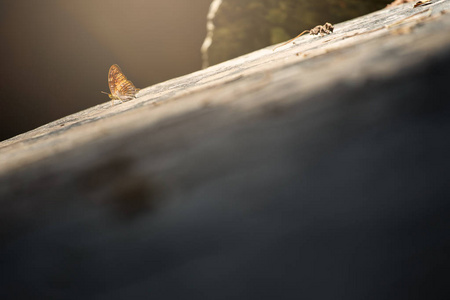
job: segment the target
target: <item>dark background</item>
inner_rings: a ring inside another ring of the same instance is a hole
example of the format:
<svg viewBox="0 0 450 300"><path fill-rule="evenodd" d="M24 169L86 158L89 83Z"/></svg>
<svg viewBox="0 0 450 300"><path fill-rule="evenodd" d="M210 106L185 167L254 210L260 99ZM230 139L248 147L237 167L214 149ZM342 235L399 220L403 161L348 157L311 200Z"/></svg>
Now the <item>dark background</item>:
<svg viewBox="0 0 450 300"><path fill-rule="evenodd" d="M110 65L117 63L128 77L136 86L141 88L195 71L201 68L200 48L206 33L206 17L211 0L166 0L162 1L150 0L113 1L109 0L71 1L50 0L31 1L0 1L0 63L1 67L0 84L0 140L6 139L67 115L109 100L110 99L99 91L108 91L107 74Z"/></svg>

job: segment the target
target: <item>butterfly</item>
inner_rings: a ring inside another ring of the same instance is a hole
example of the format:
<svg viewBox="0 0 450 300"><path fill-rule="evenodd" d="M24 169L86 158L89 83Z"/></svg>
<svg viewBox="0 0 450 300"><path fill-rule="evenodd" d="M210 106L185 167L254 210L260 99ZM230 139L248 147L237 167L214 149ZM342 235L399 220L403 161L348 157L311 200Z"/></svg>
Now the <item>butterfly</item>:
<svg viewBox="0 0 450 300"><path fill-rule="evenodd" d="M110 67L108 74L108 83L110 90L110 94L102 91L102 93L109 95L111 100L130 100L136 97L137 92L141 89L136 88L131 81L127 79L118 65L115 64Z"/></svg>

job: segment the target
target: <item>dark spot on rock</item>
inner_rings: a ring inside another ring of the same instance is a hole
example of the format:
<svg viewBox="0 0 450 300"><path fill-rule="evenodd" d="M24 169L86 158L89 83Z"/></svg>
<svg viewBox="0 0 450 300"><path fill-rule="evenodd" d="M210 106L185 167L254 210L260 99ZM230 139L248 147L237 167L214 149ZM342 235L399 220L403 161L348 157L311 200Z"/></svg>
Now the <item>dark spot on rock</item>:
<svg viewBox="0 0 450 300"><path fill-rule="evenodd" d="M131 166L132 162L130 158L126 157L113 157L113 158L96 166L93 167L86 172L83 173L80 179L81 185L88 190L95 189L103 185L108 184L114 183L119 177L123 177L127 173Z"/></svg>
<svg viewBox="0 0 450 300"><path fill-rule="evenodd" d="M80 180L81 186L87 195L90 202L104 207L111 212L116 217L123 219L131 219L142 213L150 211L156 207L158 191L157 186L152 179L133 170L133 161L131 158L122 156L113 158L96 166L93 167L83 174Z"/></svg>
<svg viewBox="0 0 450 300"><path fill-rule="evenodd" d="M131 219L136 217L140 214L153 210L157 204L157 200L158 190L153 183L153 181L141 176L129 176L119 181L114 185L113 194L111 201L111 205L115 215L123 219Z"/></svg>
<svg viewBox="0 0 450 300"><path fill-rule="evenodd" d="M267 115L272 116L276 116L284 113L285 111L285 110L281 105L271 104L272 105L267 105L264 110L266 117Z"/></svg>

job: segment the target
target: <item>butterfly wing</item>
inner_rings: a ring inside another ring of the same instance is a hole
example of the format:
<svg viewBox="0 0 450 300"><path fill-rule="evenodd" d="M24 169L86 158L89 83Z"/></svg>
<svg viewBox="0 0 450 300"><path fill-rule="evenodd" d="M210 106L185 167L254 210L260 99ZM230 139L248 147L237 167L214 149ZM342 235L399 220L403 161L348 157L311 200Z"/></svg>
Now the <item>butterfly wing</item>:
<svg viewBox="0 0 450 300"><path fill-rule="evenodd" d="M116 89L117 96L122 100L128 100L134 98L139 89L136 88L130 80L125 80L119 84Z"/></svg>
<svg viewBox="0 0 450 300"><path fill-rule="evenodd" d="M123 73L118 65L115 64L111 66L108 75L108 82L111 94L111 99L124 100L129 100L135 97L136 93L140 90L135 87L131 81L127 79Z"/></svg>

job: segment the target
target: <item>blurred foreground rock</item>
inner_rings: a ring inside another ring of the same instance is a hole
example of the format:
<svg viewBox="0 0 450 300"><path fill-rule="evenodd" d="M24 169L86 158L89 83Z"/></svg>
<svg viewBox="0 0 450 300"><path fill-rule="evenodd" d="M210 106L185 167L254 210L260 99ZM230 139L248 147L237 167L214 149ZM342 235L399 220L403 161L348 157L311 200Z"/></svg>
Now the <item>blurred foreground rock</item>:
<svg viewBox="0 0 450 300"><path fill-rule="evenodd" d="M208 17L207 36L202 46L202 53L203 67L211 66L264 47L287 40L296 36L304 30L308 30L318 25L327 22L336 23L351 19L385 7L391 0L371 0L367 1L353 0L319 0L313 1L305 0L213 0Z"/></svg>
<svg viewBox="0 0 450 300"><path fill-rule="evenodd" d="M444 299L448 288L450 209L450 91L448 87L450 74L450 1L441 1L424 8L413 9L411 4L384 10L336 25L334 33L323 37L305 36L275 51L270 47L206 69L143 89L137 99L114 106L107 102L0 143L0 271L0 299L173 299Z"/></svg>

